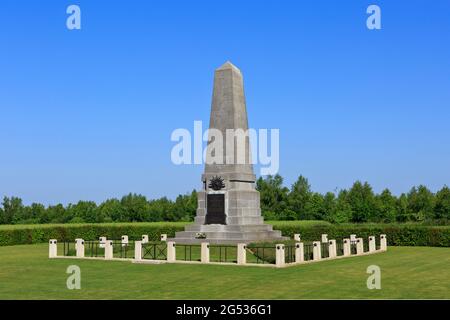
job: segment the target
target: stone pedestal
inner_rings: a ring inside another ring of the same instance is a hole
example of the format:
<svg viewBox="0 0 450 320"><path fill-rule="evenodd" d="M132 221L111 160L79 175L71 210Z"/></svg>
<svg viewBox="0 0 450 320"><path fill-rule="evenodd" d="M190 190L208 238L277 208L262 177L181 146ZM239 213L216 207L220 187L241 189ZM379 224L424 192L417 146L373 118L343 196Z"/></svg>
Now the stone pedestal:
<svg viewBox="0 0 450 320"><path fill-rule="evenodd" d="M141 243L144 244L148 243L149 241L149 236L147 235L142 235L141 239Z"/></svg>
<svg viewBox="0 0 450 320"><path fill-rule="evenodd" d="M376 246L375 237L373 236L369 236L369 252L375 252L376 250Z"/></svg>
<svg viewBox="0 0 450 320"><path fill-rule="evenodd" d="M356 241L356 247L357 255L360 255L364 253L363 244L363 238L357 238Z"/></svg>
<svg viewBox="0 0 450 320"><path fill-rule="evenodd" d="M129 239L127 235L123 235L121 238L121 243L122 247L128 246L129 242Z"/></svg>
<svg viewBox="0 0 450 320"><path fill-rule="evenodd" d="M105 259L109 260L112 259L113 259L113 241L109 240L107 240L105 244Z"/></svg>
<svg viewBox="0 0 450 320"><path fill-rule="evenodd" d="M328 235L326 234L322 234L321 237L321 242L323 243L327 243L328 241Z"/></svg>
<svg viewBox="0 0 450 320"><path fill-rule="evenodd" d="M382 251L386 251L387 249L387 239L385 234L381 234L383 235L380 235L380 250Z"/></svg>
<svg viewBox="0 0 450 320"><path fill-rule="evenodd" d="M347 239L343 239L343 256L350 256L351 254L351 242L349 238L345 238Z"/></svg>
<svg viewBox="0 0 450 320"><path fill-rule="evenodd" d="M300 242L295 244L295 262L297 263L304 262L304 244Z"/></svg>
<svg viewBox="0 0 450 320"><path fill-rule="evenodd" d="M237 245L237 264L241 265L246 264L246 244L241 243Z"/></svg>
<svg viewBox="0 0 450 320"><path fill-rule="evenodd" d="M85 249L84 240L82 239L77 239L75 240L76 242L75 246L76 248L76 257L80 258L84 258L85 256Z"/></svg>
<svg viewBox="0 0 450 320"><path fill-rule="evenodd" d="M176 260L176 246L175 242L172 241L168 241L167 244L167 261L170 262L175 262Z"/></svg>
<svg viewBox="0 0 450 320"><path fill-rule="evenodd" d="M299 234L294 234L294 241L299 242L301 241L301 235Z"/></svg>
<svg viewBox="0 0 450 320"><path fill-rule="evenodd" d="M321 243L320 241L316 241L314 242L313 243L313 260L320 260L321 258Z"/></svg>
<svg viewBox="0 0 450 320"><path fill-rule="evenodd" d="M329 251L329 257L331 258L335 258L337 255L336 240L330 240L328 241Z"/></svg>
<svg viewBox="0 0 450 320"><path fill-rule="evenodd" d="M210 252L209 243L207 243L203 242L202 244L201 242L201 262L204 263L209 263L210 261Z"/></svg>
<svg viewBox="0 0 450 320"><path fill-rule="evenodd" d="M57 257L57 241L56 239L52 239L50 240L49 241L49 258L53 258Z"/></svg>
<svg viewBox="0 0 450 320"><path fill-rule="evenodd" d="M284 267L285 265L285 248L284 244L277 244L276 247L276 267Z"/></svg>
<svg viewBox="0 0 450 320"><path fill-rule="evenodd" d="M142 242L140 241L135 241L134 256L134 260L136 260L138 261L142 260Z"/></svg>
<svg viewBox="0 0 450 320"><path fill-rule="evenodd" d="M105 248L105 246L107 239L106 237L99 237L99 248Z"/></svg>

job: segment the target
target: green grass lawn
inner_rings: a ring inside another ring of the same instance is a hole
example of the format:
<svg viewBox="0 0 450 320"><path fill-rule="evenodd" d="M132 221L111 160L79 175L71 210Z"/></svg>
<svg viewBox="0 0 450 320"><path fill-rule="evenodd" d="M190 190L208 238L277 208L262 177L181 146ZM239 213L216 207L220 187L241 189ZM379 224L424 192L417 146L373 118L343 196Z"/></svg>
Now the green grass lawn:
<svg viewBox="0 0 450 320"><path fill-rule="evenodd" d="M422 299L427 298L450 299L450 248L406 247L390 247L388 252L367 256L328 261L280 269L261 267L251 267L171 264L157 265L134 264L127 262L66 259L47 259L48 245L44 244L0 247L0 299L300 299L304 298L323 299L333 298L368 299L393 298L398 299L415 298ZM380 266L382 274L382 290L368 290L366 286L367 277L366 268L374 264ZM67 290L66 285L67 276L66 268L74 263L81 268L81 290Z"/></svg>

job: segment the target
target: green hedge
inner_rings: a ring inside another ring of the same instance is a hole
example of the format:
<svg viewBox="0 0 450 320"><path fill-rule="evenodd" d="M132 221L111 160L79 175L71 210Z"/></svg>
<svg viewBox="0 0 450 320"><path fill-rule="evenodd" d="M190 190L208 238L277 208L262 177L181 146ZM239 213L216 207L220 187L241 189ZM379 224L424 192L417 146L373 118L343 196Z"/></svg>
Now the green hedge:
<svg viewBox="0 0 450 320"><path fill-rule="evenodd" d="M329 239L339 239L348 238L350 234L354 234L365 239L372 235L377 236L383 234L387 234L388 245L395 246L422 246L445 247L450 247L450 226L428 226L413 224L352 224L340 225L318 226L305 227L292 225L286 225L281 228L277 228L275 223L274 228L282 230L283 234L292 238L294 233L300 233L302 240L309 241L317 241L321 239L321 234L326 233Z"/></svg>
<svg viewBox="0 0 450 320"><path fill-rule="evenodd" d="M99 224L66 224L52 225L0 226L0 246L14 245L19 244L27 244L47 242L50 239L57 239L58 241L69 240L73 240L76 238L81 238L87 240L95 240L101 236L105 236L110 239L119 239L123 235L128 235L130 239L140 239L143 234L148 234L151 241L155 241L160 239L160 234L167 234L174 237L176 231L182 231L187 223L121 223Z"/></svg>
<svg viewBox="0 0 450 320"><path fill-rule="evenodd" d="M450 247L450 226L428 226L416 224L357 224L335 225L320 221L274 221L269 223L273 225L274 229L281 230L284 235L292 238L294 233L300 233L304 241L315 241L320 240L322 232L328 234L329 239L340 239L348 237L352 234L356 234L361 237L366 238L371 235L387 234L388 245L401 246L437 246ZM170 237L174 236L176 231L182 231L187 223L181 222L177 223L171 222L159 223L120 223L98 224L71 224L49 225L26 225L0 226L0 246L46 242L50 239L65 240L72 240L76 238L82 238L86 240L94 240L101 236L105 236L111 239L118 239L123 235L128 235L130 239L139 239L142 234L148 234L151 241L159 240L160 234L166 233Z"/></svg>

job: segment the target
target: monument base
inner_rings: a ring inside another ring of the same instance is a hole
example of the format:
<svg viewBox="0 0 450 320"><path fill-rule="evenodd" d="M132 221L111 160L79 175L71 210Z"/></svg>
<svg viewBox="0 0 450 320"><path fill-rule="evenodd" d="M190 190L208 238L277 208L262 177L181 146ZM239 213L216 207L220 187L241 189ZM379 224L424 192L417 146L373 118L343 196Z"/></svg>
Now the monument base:
<svg viewBox="0 0 450 320"><path fill-rule="evenodd" d="M259 207L260 199L259 191L253 190L242 190L242 185L240 189L232 189L222 193L198 191L198 208L194 223L185 227L185 231L177 232L175 238L171 239L177 243L186 244L206 242L214 244L229 244L287 240L288 238L282 236L280 230L274 230L272 225L265 224ZM207 217L212 214L206 209L212 205L207 205L208 201L208 195L223 195L222 200L225 203L218 205L214 203L214 209L222 208L218 210L214 210L213 215L213 219ZM222 211L223 217L215 214ZM198 238L199 233L206 238ZM216 221L223 221L223 223L216 223Z"/></svg>
<svg viewBox="0 0 450 320"><path fill-rule="evenodd" d="M170 240L180 244L192 244L206 242L213 244L233 244L242 243L263 242L282 241L290 239L282 236L280 230L273 230L272 225L264 224L231 225L221 225L217 224L201 225L194 223L185 227L185 231L177 232L175 237ZM203 238L197 237L200 235L204 236Z"/></svg>

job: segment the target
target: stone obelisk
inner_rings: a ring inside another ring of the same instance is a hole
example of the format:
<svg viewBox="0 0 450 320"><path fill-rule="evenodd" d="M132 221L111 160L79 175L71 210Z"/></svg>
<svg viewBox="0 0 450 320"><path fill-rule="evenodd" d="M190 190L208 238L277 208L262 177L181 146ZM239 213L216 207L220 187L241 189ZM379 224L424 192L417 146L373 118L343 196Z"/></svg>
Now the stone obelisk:
<svg viewBox="0 0 450 320"><path fill-rule="evenodd" d="M248 122L242 75L239 69L229 62L227 62L215 71L210 123L210 127L205 168L202 178L203 189L198 192L198 206L194 224L188 225L183 232L177 232L174 240L178 243L195 243L199 242L220 243L244 243L260 241L282 240L281 232L272 230L272 226L264 224L260 208L260 194L255 188L255 177L251 160L250 144L248 134ZM221 137L223 143L216 144ZM224 146L222 150L218 150L220 146Z"/></svg>

